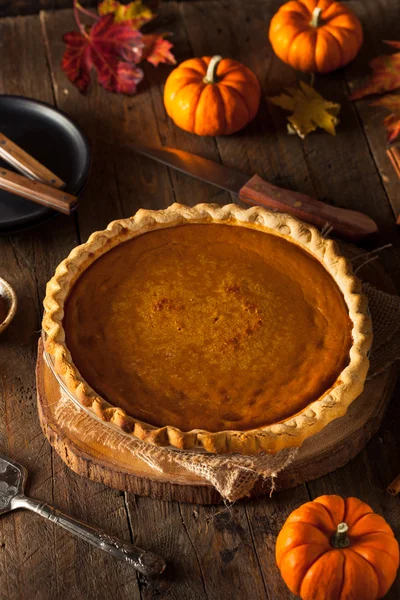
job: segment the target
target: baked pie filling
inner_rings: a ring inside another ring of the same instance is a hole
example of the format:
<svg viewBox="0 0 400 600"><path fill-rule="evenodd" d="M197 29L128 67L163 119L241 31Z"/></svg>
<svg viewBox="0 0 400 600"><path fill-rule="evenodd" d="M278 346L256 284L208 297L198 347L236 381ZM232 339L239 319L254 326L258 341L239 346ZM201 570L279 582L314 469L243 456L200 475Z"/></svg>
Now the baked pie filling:
<svg viewBox="0 0 400 600"><path fill-rule="evenodd" d="M192 223L153 230L123 242L101 256L82 273L67 296L63 323L67 347L80 374L93 390L114 406L123 408L128 415L157 427L170 426L185 431L200 429L212 432L231 430L245 431L280 422L297 414L332 388L349 362L352 343L352 324L344 297L334 279L320 262L299 245L280 236L250 227L239 227L220 223L198 224Z"/></svg>

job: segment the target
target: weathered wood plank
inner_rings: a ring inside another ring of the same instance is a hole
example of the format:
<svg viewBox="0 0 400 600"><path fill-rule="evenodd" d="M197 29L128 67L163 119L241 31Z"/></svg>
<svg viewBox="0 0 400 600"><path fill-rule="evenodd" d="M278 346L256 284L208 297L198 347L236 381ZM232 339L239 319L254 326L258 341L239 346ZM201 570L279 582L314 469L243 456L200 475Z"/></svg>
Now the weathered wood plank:
<svg viewBox="0 0 400 600"><path fill-rule="evenodd" d="M283 600L289 600L294 597L286 586L275 563L275 548L276 538L286 519L292 511L300 505L310 500L305 484L294 489L279 493L267 498L248 502L244 507L251 529L257 556L269 598Z"/></svg>
<svg viewBox="0 0 400 600"><path fill-rule="evenodd" d="M0 18L3 17L30 14L35 14L42 10L51 11L49 10L66 9L71 8L72 4L71 0L0 0ZM91 7L95 11L99 0L80 0L80 4L86 7ZM159 0L145 0L145 5L156 8ZM195 0L198 1L205 2L209 0ZM170 0L162 0L166 2ZM178 0L181 1L188 1L186 0Z"/></svg>
<svg viewBox="0 0 400 600"><path fill-rule="evenodd" d="M205 577L209 576L204 572L202 566L199 562L196 549L193 545L182 518L179 503L158 501L127 494L127 504L129 511L131 525L135 543L140 546L150 547L155 551L167 559L167 569L161 577L152 581L146 581L140 578L140 587L143 600L149 600L157 598L166 598L173 600L207 600L213 597L208 595L205 585Z"/></svg>
<svg viewBox="0 0 400 600"><path fill-rule="evenodd" d="M40 10L53 10L61 8L70 8L72 4L71 0L0 0L0 18L3 17L20 15L33 14L39 13ZM97 0L81 0L81 4L85 6L94 6L97 4Z"/></svg>
<svg viewBox="0 0 400 600"><path fill-rule="evenodd" d="M101 103L95 96L92 103L86 103L73 86L63 87L66 82L57 80L63 47L62 34L75 27L71 11L59 11L40 15L43 37L47 51L47 59L50 66L55 100L58 107L68 112L82 127L89 137L94 155L89 181L84 193L78 214L79 238L86 239L94 229L102 229L112 220L122 216L118 187L115 178L115 168L112 152L106 151L101 136L101 123L107 124L110 117L110 105L106 102ZM57 547L64 550L56 555L59 574L59 597L63 598L71 591L76 598L94 599L102 597L105 589L112 590L113 597L121 599L127 597L140 598L137 575L133 569L59 530L57 534ZM101 485L94 485L65 468L56 454L54 460L54 501L60 508L88 522L98 525L107 531L127 540L131 538L124 495ZM114 106L114 115L118 113L118 106ZM88 114L93 114L94 120L88 119ZM53 264L54 270L58 261ZM95 575L93 568L96 564Z"/></svg>
<svg viewBox="0 0 400 600"><path fill-rule="evenodd" d="M31 475L28 491L34 496L47 501L129 539L129 529L123 498L99 485L102 492L101 503L86 493L84 480L65 472L61 462L53 461L50 448L43 438L36 415L34 369L36 339L39 332L45 283L50 277L58 263L78 241L74 221L63 217L57 219L25 234L8 238L0 238L2 274L16 286L20 304L16 319L3 338L0 371L2 375L1 411L2 415L2 448L27 466ZM7 590L5 598L23 597L27 590L32 597L64 599L67 591L71 598L99 598L105 582L117 591L120 580L126 582L133 578L130 588L130 597L138 597L136 574L128 567L121 564L107 568L111 560L98 551L89 549L87 545L40 518L23 512L2 518L0 524L4 548L0 553L4 568L0 574L0 579L6 579L0 589ZM2 92L21 94L52 102L53 94L39 18L30 17L0 21L0 32L8 51L8 58L2 71L0 83ZM98 563L101 573L93 583L93 562ZM107 193L107 183L100 182L101 188ZM114 596L124 597L122 590ZM40 73L40 77L33 77L31 73Z"/></svg>
<svg viewBox="0 0 400 600"><path fill-rule="evenodd" d="M19 308L14 322L2 337L0 359L1 387L0 399L1 409L1 449L22 462L30 471L29 491L33 494L52 503L53 498L52 485L52 452L42 435L36 415L34 368L35 360L35 347L40 324L41 307L39 301L39 288L43 288L49 269L49 255L56 261L64 243L73 245L75 238L75 229L63 218L59 221L64 224L63 231L58 237L58 250L54 243L55 239L51 232L54 225L47 224L23 235L0 238L0 273L15 286L19 301ZM0 551L3 568L0 574L0 596L8 599L21 598L25 589L35 589L43 598L56 596L57 586L57 570L54 556L55 540L53 527L39 518L23 512L1 518L0 525L3 546ZM7 58L0 73L0 89L2 93L24 94L52 103L52 91L41 36L40 25L37 18L21 18L14 20L7 19L0 22L0 36L7 49ZM41 73L40 79L32 77L32 72Z"/></svg>
<svg viewBox="0 0 400 600"><path fill-rule="evenodd" d="M22 462L30 471L30 492L52 503L52 464L51 449L44 440L36 416L35 387L34 371L36 338L40 327L39 287L43 286L48 270L47 253L57 254L52 236L43 244L41 239L52 230L48 224L37 229L35 234L28 232L23 235L0 238L0 262L2 275L14 285L19 299L19 308L14 322L2 337L0 359L1 387L0 399L1 409L1 446L3 450ZM1 559L4 565L0 575L2 582L0 596L10 599L22 597L23 590L33 588L44 595L55 596L57 577L54 555L55 542L53 526L23 512L1 518L2 542ZM37 17L13 20L7 19L0 22L0 35L3 43L7 45L7 57L0 75L0 88L3 93L23 94L51 102L52 92L41 36L40 26ZM64 234L60 236L61 246L63 239L74 239L74 228L68 230L68 224ZM40 80L30 76L33 70L41 74Z"/></svg>
<svg viewBox="0 0 400 600"><path fill-rule="evenodd" d="M260 569L259 559L255 550L251 528L246 515L244 504L239 504L228 508L204 506L192 507L181 505L182 518L195 550L204 575L205 586L210 599L227 598L235 597L244 599L250 595L255 599L274 599L269 593L264 576Z"/></svg>

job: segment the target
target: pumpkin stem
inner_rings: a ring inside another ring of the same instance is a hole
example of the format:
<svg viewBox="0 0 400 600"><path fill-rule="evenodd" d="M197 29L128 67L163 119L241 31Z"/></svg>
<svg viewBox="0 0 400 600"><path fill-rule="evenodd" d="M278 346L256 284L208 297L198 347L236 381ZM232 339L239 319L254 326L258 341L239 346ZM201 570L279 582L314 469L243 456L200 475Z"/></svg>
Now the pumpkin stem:
<svg viewBox="0 0 400 600"><path fill-rule="evenodd" d="M338 524L336 532L332 535L331 540L331 545L335 548L345 548L349 546L350 542L348 535L348 525L344 522Z"/></svg>
<svg viewBox="0 0 400 600"><path fill-rule="evenodd" d="M219 64L222 59L222 56L216 55L211 58L211 59L207 69L206 75L203 80L204 83L209 84L213 84L217 82L217 79L216 72Z"/></svg>
<svg viewBox="0 0 400 600"><path fill-rule="evenodd" d="M322 12L322 9L319 7L315 7L312 13L312 17L310 22L309 25L316 28L320 26L320 16Z"/></svg>

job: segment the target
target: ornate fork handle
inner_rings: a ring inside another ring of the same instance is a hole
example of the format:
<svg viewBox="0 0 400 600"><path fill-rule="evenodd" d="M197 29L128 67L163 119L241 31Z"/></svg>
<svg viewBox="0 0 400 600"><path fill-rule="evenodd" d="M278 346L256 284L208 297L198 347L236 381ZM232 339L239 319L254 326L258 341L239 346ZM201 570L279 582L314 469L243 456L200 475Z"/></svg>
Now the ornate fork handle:
<svg viewBox="0 0 400 600"><path fill-rule="evenodd" d="M12 508L25 508L37 513L62 527L72 533L83 539L94 546L127 563L146 576L153 577L162 573L165 568L166 564L163 558L151 552L146 551L137 547L132 544L122 541L116 537L108 534L100 529L89 525L79 520L64 514L57 509L43 502L20 495L14 497L12 501Z"/></svg>

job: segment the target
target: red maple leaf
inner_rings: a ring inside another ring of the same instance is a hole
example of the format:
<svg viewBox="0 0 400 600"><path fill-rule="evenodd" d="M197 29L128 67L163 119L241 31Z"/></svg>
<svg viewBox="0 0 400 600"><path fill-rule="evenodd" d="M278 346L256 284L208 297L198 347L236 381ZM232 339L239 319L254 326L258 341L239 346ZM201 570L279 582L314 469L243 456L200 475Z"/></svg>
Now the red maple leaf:
<svg viewBox="0 0 400 600"><path fill-rule="evenodd" d="M394 141L400 134L400 94L388 94L383 96L372 103L372 105L378 106L382 106L386 108L392 112L384 119L383 124L386 129L388 136L387 140L389 143Z"/></svg>
<svg viewBox="0 0 400 600"><path fill-rule="evenodd" d="M92 70L96 71L99 83L108 91L131 95L135 93L137 85L142 80L143 74L136 64L141 60L143 47L142 34L126 23L115 23L112 15L100 17L90 29L85 29L77 19L81 31L65 33L63 39L67 46L63 56L61 65L70 81L76 85L81 92L85 92L91 80L91 74Z"/></svg>
<svg viewBox="0 0 400 600"><path fill-rule="evenodd" d="M142 59L145 59L156 67L161 63L176 64L176 59L170 51L173 46L173 44L163 38L165 34L151 34L147 35L143 35L143 40L144 46L142 55Z"/></svg>
<svg viewBox="0 0 400 600"><path fill-rule="evenodd" d="M400 136L400 114L391 114L386 117L383 122L384 127L385 127L388 134L387 141L389 143L393 142L396 138Z"/></svg>
<svg viewBox="0 0 400 600"><path fill-rule="evenodd" d="M369 64L373 71L365 85L354 92L350 97L351 100L357 100L370 95L379 94L383 94L400 88L400 52L393 53L395 54L379 56L373 59ZM374 101L371 105L378 106L382 106L390 110L392 114L389 115L384 119L383 124L386 129L388 135L387 142L393 142L396 138L400 136L400 94L388 94ZM400 50L400 41L385 41L390 46Z"/></svg>
<svg viewBox="0 0 400 600"><path fill-rule="evenodd" d="M369 64L373 71L371 75L364 86L355 91L350 98L352 100L357 100L366 96L374 94L381 94L385 92L392 91L400 87L400 52L392 54L379 56L373 59ZM386 41L384 42L392 47L400 50L400 42L396 41Z"/></svg>

